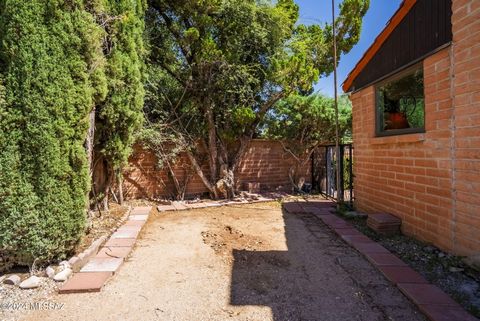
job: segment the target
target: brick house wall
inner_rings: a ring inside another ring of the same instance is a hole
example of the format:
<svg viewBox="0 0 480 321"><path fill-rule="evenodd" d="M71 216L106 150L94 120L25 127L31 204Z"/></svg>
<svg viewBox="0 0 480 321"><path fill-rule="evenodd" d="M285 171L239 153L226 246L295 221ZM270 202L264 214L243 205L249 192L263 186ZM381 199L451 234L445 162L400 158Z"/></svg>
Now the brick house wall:
<svg viewBox="0 0 480 321"><path fill-rule="evenodd" d="M355 189L356 205L358 209L368 212L389 212L401 218L404 233L433 244L445 250L464 255L480 253L480 65L480 1L453 0L453 43L449 46L423 60L425 95L425 133L382 137L375 137L375 87L371 86L352 94L353 112L353 124Z"/></svg>
<svg viewBox="0 0 480 321"><path fill-rule="evenodd" d="M248 183L260 183L261 189L267 191L273 191L277 190L290 192L292 188L289 177L289 170L296 162L289 153L285 151L279 142L266 140L253 140L247 149L239 165L237 175L237 189L242 190L248 190ZM124 174L124 184L123 188L126 199L145 198L171 197L174 186L169 178L166 170L158 167L156 159L153 153L137 145L129 161L129 165ZM186 177L191 176L186 191L187 197L200 196L208 193L200 178L191 172L190 165L186 156L181 154L174 167L174 172L181 183ZM311 163L309 160L300 172L307 182L311 182ZM204 164L203 169L205 174L209 175L208 165Z"/></svg>
<svg viewBox="0 0 480 321"><path fill-rule="evenodd" d="M453 11L452 23L453 27L453 64L455 79L452 86L455 124L455 156L453 183L453 189L455 193L455 217L454 242L455 248L462 252L480 252L480 1L474 0L455 0L452 7Z"/></svg>

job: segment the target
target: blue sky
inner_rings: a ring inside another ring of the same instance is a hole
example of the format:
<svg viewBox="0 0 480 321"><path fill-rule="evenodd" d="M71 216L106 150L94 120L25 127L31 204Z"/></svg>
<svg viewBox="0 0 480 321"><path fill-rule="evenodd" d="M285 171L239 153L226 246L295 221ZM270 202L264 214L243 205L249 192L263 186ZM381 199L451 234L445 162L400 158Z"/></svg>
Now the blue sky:
<svg viewBox="0 0 480 321"><path fill-rule="evenodd" d="M338 70L338 79L339 93L342 93L341 85L346 78L348 74L354 67L363 54L369 47L377 36L383 29L388 21L398 8L402 0L370 0L370 9L364 18L360 40L356 46L346 55L342 56L340 62ZM331 0L294 0L300 7L300 23L309 24L331 22ZM330 77L321 79L315 86L315 90L333 97L334 89L333 74ZM339 11L338 5L342 0L335 0L337 5L336 10L337 16Z"/></svg>

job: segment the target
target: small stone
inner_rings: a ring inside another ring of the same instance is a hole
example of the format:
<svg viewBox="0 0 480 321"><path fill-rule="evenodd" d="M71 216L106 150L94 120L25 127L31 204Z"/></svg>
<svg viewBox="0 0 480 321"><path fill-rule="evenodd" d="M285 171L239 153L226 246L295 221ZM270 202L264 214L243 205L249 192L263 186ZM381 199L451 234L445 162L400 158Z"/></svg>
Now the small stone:
<svg viewBox="0 0 480 321"><path fill-rule="evenodd" d="M83 262L79 257L75 256L69 260L70 268L74 271L78 272L81 268L83 264Z"/></svg>
<svg viewBox="0 0 480 321"><path fill-rule="evenodd" d="M67 261L62 261L59 263L59 267L60 266L62 270L69 268L71 268L71 266L69 262Z"/></svg>
<svg viewBox="0 0 480 321"><path fill-rule="evenodd" d="M65 281L71 276L73 272L70 268L67 268L63 270L55 275L53 279L56 281L61 282Z"/></svg>
<svg viewBox="0 0 480 321"><path fill-rule="evenodd" d="M444 258L446 256L445 253L441 252L439 252L438 255L439 258Z"/></svg>
<svg viewBox="0 0 480 321"><path fill-rule="evenodd" d="M88 259L85 254L86 253L81 252L83 253L78 254L78 258L83 261L87 259Z"/></svg>
<svg viewBox="0 0 480 321"><path fill-rule="evenodd" d="M16 285L20 283L21 282L21 278L17 275L14 274L9 276L3 281L4 284L11 285Z"/></svg>
<svg viewBox="0 0 480 321"><path fill-rule="evenodd" d="M19 287L23 289L33 289L39 287L41 284L41 280L39 277L35 276L32 276L28 278L20 283Z"/></svg>
<svg viewBox="0 0 480 321"><path fill-rule="evenodd" d="M455 273L459 272L463 272L465 270L462 268L455 267L451 267L450 266L449 271Z"/></svg>
<svg viewBox="0 0 480 321"><path fill-rule="evenodd" d="M431 246L426 246L425 245L424 250L429 253L433 253L435 250L435 248Z"/></svg>
<svg viewBox="0 0 480 321"><path fill-rule="evenodd" d="M468 266L480 272L480 254L478 254L476 255L470 256L464 259L463 262Z"/></svg>
<svg viewBox="0 0 480 321"><path fill-rule="evenodd" d="M56 272L55 270L52 266L48 266L45 271L46 275L51 279L55 276Z"/></svg>

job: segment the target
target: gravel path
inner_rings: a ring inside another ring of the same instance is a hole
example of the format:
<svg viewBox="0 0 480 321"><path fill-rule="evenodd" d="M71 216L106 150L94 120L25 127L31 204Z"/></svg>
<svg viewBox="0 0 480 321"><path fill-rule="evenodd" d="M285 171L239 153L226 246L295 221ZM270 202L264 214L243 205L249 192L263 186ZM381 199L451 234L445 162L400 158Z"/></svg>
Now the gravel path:
<svg viewBox="0 0 480 321"><path fill-rule="evenodd" d="M315 217L284 214L277 203L272 203L161 214L156 213L147 224L134 252L118 273L105 287L101 293L54 296L54 301L64 304L62 310L34 311L25 316L25 320L166 320L170 321L227 320L303 320L336 321L363 320L367 321L386 320L425 320L409 301L362 257L337 237Z"/></svg>

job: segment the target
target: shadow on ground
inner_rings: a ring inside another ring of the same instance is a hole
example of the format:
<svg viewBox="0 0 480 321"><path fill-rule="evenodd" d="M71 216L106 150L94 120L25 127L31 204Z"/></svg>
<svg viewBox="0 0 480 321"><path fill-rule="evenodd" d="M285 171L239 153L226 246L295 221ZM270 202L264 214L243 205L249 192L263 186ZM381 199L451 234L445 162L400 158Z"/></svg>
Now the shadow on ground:
<svg viewBox="0 0 480 321"><path fill-rule="evenodd" d="M366 320L370 321L381 320L425 320L413 305L405 298L368 263L352 249L342 242L313 216L306 214L291 214L283 209L283 216L287 251L263 251L233 250L233 257L230 304L236 306L270 306L274 321L293 320ZM326 203L317 206L325 208Z"/></svg>

